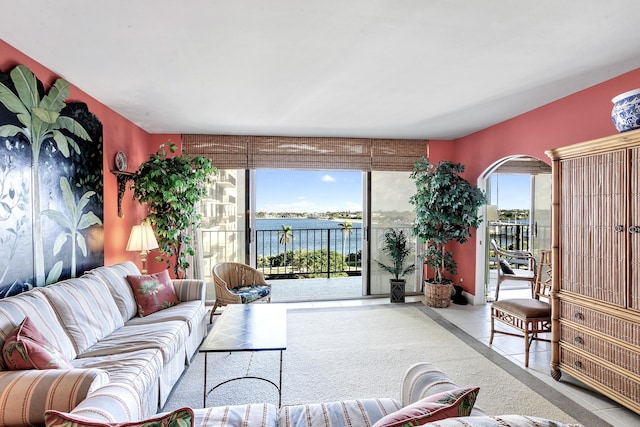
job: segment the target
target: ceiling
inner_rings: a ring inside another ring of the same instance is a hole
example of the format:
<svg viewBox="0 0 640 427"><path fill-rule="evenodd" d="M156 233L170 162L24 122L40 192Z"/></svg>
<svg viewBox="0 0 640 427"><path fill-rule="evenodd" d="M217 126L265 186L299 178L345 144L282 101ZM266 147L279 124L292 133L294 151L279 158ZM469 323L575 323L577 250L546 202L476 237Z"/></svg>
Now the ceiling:
<svg viewBox="0 0 640 427"><path fill-rule="evenodd" d="M2 3L1 38L150 133L178 133L452 139L464 136L631 70L640 67L640 2L636 0L349 0L100 0L22 0Z"/></svg>

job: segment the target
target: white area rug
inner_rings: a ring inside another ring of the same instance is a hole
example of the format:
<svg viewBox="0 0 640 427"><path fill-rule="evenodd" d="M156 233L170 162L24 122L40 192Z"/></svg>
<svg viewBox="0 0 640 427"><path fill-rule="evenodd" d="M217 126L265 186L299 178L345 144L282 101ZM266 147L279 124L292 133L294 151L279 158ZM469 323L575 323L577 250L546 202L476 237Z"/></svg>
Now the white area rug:
<svg viewBox="0 0 640 427"><path fill-rule="evenodd" d="M565 422L576 422L573 418L430 318L418 305L385 305L352 308L302 309L289 310L287 314L288 345L283 358L283 405L357 398L382 397L400 398L401 379L405 371L414 363L428 361L439 367L461 386L480 386L480 391L476 405L489 414L520 414L550 418ZM247 375L264 376L277 383L280 352L210 353L208 361L208 387L233 377ZM248 379L228 383L213 391L207 399L207 406L261 402L278 403L277 391L272 385L262 381ZM174 391L164 410L170 410L184 406L203 407L203 376L204 355L198 354Z"/></svg>

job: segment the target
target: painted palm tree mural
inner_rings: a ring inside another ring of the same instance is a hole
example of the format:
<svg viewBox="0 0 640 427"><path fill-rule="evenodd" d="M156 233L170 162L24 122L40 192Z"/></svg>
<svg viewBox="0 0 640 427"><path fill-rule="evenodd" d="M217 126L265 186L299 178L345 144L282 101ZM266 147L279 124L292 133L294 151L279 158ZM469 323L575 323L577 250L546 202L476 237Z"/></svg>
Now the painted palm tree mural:
<svg viewBox="0 0 640 427"><path fill-rule="evenodd" d="M87 245L89 239L92 243L101 230L91 226L101 226L103 210L102 181L102 126L83 104L66 102L70 92L70 83L58 78L46 92L44 86L26 66L19 65L7 73L0 73L0 169L2 173L0 187L0 217L0 242L5 243L0 249L0 255L11 267L0 279L0 297L16 293L34 286L43 286L63 278L75 276L81 266L83 272L89 264L101 265L103 261L102 243ZM63 250L64 242L60 233L73 237L73 243ZM82 261L76 255L76 247L80 249ZM11 261L20 258L19 264Z"/></svg>

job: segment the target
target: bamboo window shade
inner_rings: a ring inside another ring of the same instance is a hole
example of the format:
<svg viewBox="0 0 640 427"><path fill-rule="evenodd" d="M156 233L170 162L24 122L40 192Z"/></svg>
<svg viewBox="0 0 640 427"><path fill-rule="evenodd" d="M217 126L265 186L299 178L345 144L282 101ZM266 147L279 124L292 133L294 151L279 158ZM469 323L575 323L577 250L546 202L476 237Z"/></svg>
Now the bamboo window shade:
<svg viewBox="0 0 640 427"><path fill-rule="evenodd" d="M411 171L415 162L427 154L427 140L348 138L312 137L246 136L183 134L182 139L183 147L186 153L209 158L218 169L281 169L387 171Z"/></svg>

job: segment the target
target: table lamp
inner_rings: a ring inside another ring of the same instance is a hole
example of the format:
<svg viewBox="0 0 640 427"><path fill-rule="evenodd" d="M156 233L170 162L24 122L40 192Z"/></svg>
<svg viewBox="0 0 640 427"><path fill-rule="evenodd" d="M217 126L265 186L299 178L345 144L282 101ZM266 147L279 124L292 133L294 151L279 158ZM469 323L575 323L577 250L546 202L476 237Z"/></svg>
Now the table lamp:
<svg viewBox="0 0 640 427"><path fill-rule="evenodd" d="M141 256L142 264L141 274L147 274L146 265L147 254L151 250L159 247L152 228L150 224L146 223L141 223L143 224L133 226L126 248L127 251L139 251Z"/></svg>

